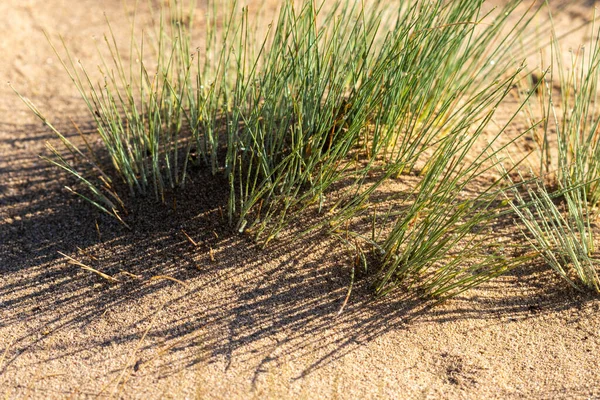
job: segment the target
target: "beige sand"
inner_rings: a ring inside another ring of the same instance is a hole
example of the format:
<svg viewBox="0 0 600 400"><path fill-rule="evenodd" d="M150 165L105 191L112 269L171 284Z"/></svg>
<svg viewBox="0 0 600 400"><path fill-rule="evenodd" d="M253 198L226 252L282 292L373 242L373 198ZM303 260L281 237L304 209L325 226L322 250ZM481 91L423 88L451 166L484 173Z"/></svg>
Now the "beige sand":
<svg viewBox="0 0 600 400"><path fill-rule="evenodd" d="M191 195L174 211L145 202L134 211L133 231L128 231L63 190L64 177L38 158L46 140L57 142L52 133L32 115L5 84L0 91L0 393L7 398L74 398L97 397L140 398L309 398L600 398L600 320L600 300L574 292L541 267L527 266L432 310L424 310L421 302L398 293L374 302L365 284L357 285L343 314L336 316L346 294L349 277L345 254L338 254L323 238L307 238L302 241L282 240L263 252L246 239L214 228L221 185L216 180ZM127 37L127 22L119 0L5 0L1 1L0 80L12 82L61 128L74 135L69 118L73 118L83 129L90 129L83 105L40 31L63 34L77 57L91 67L97 60L91 36L100 37L106 31L103 14L105 10L119 36ZM560 11L559 26L564 31L581 24L592 15L591 3ZM112 284L67 262L59 251L115 276L121 282ZM195 247L181 234L182 229L201 245ZM186 284L167 279L150 279L157 276L170 276Z"/></svg>

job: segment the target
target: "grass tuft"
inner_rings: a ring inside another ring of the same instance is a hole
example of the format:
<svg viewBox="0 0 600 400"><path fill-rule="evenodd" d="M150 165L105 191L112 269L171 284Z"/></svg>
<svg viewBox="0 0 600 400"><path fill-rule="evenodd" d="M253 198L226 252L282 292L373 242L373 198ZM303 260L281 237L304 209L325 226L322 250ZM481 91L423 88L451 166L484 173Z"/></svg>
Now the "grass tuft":
<svg viewBox="0 0 600 400"><path fill-rule="evenodd" d="M599 117L595 109L600 51L594 38L589 55L580 50L565 73L559 55L554 56L561 85L562 116L556 111L554 94L542 78L505 124L493 125L497 110L510 95L525 66L510 56L532 18L532 12L516 15L519 0L485 14L482 0L398 2L395 7L376 1L368 6L348 0L333 3L286 0L264 32L257 29L250 10L232 1L224 5L210 2L203 47L196 45L198 37L194 30L194 8L173 1L159 9L152 29L137 36L134 17L128 51L124 52L108 21L101 51L100 82L95 82L61 38L53 48L89 110L101 145L79 133L79 145L60 132L25 96L20 99L61 139L62 150L49 144L46 159L74 176L79 184L70 190L126 225L128 196L149 196L164 203L166 195L203 182L196 179L194 165L226 177L230 192L226 208L228 222L237 232L250 234L266 246L292 224L302 224L301 231L323 229L349 247L354 267L370 268L377 263L376 292L383 295L399 285L444 300L540 255L575 286L575 279L598 290L590 222L591 208L600 202L600 149L597 145ZM543 124L532 123L521 135L540 131L540 177L555 171L560 195L565 201L566 218L540 179L527 188L527 197L520 193L524 185L511 181L504 169L502 153L518 139L502 139L517 114L531 105L537 92L543 113ZM505 247L493 243L492 225L513 211L523 223L533 250L522 252L523 256L509 257ZM557 131L557 152L551 151L551 127ZM403 192L385 193L399 181L407 187ZM507 179L488 179L497 167ZM182 231L192 246L196 242Z"/></svg>

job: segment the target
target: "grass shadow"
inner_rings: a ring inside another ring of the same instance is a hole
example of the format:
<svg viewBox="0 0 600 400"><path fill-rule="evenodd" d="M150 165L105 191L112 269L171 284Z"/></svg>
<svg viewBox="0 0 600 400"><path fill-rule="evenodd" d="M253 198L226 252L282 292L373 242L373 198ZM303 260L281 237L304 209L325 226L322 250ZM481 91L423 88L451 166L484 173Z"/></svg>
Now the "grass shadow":
<svg viewBox="0 0 600 400"><path fill-rule="evenodd" d="M588 299L564 290L564 286L540 283L540 273L515 272L499 282L491 282L483 289L452 301L449 305L431 309L428 303L400 291L381 299L373 299L369 276L356 282L345 310L337 314L345 301L350 280L349 253L334 241L317 233L302 238L284 237L263 250L247 237L232 232L222 214L227 200L227 182L199 168L192 177L196 183L177 196L177 202L168 201L166 206L145 198L131 202L131 231L60 188L69 178L35 156L42 141L48 139L48 130L38 126L12 126L18 138L26 131L32 148L16 149L0 161L0 174L5 177L0 190L0 238L0 263L2 271L0 328L10 339L0 376L17 367L34 368L38 365L85 356L89 352L98 353L101 361L115 356L115 348L131 351L132 359L120 366L130 374L154 374L160 379L201 363L217 363L227 370L235 362L253 365L255 378L284 358L311 359L297 375L298 379L333 362L377 337L421 323L446 323L462 319L484 319L494 323L500 318L519 318L577 307ZM120 281L114 284L65 260L59 251ZM122 369L100 372L98 378L117 379ZM22 364L19 359L24 354L34 355ZM523 286L538 295L524 295Z"/></svg>

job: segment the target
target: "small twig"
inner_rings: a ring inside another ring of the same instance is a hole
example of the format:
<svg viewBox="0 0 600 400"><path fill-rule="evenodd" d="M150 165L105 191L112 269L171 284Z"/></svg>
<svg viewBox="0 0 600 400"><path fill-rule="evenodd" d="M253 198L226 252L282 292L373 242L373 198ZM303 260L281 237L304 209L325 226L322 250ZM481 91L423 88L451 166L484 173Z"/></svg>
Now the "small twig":
<svg viewBox="0 0 600 400"><path fill-rule="evenodd" d="M2 357L0 357L0 371L10 348L16 342L16 338L13 338L10 343L7 344L7 346L2 355Z"/></svg>
<svg viewBox="0 0 600 400"><path fill-rule="evenodd" d="M99 242L102 242L102 238L100 230L97 219L95 221L95 226L97 233Z"/></svg>
<svg viewBox="0 0 600 400"><path fill-rule="evenodd" d="M348 303L352 290L354 282L355 272L355 267L356 266L352 265L351 275L351 279L345 299L336 316L337 317L339 317Z"/></svg>
<svg viewBox="0 0 600 400"><path fill-rule="evenodd" d="M67 258L69 263L75 265L79 266L83 269L94 273L98 275L112 283L116 283L120 282L119 280L113 277L95 269L86 265L71 257L59 251L57 253Z"/></svg>
<svg viewBox="0 0 600 400"><path fill-rule="evenodd" d="M194 247L198 247L198 243L191 238L182 228L181 231L183 234L187 239Z"/></svg>
<svg viewBox="0 0 600 400"><path fill-rule="evenodd" d="M91 259L95 261L96 261L99 259L88 252L82 249L78 246L77 245L77 249L82 253L87 256Z"/></svg>
<svg viewBox="0 0 600 400"><path fill-rule="evenodd" d="M137 279L140 279L144 277L141 275L137 275L129 272L122 269L120 269L120 273L127 276Z"/></svg>

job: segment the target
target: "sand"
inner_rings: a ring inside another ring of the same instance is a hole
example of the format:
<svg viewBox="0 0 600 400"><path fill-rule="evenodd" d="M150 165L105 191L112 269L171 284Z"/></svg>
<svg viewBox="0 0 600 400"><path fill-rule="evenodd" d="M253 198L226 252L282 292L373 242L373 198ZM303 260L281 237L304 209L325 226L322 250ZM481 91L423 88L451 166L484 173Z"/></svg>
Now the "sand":
<svg viewBox="0 0 600 400"><path fill-rule="evenodd" d="M224 195L219 179L205 179L206 184L190 191L176 211L145 200L132 207L131 232L63 189L68 178L39 158L46 141L58 143L52 132L35 118L5 84L0 90L0 393L7 398L210 398L233 399L264 398L452 398L600 398L600 301L594 296L577 293L540 265L527 265L431 310L420 301L398 291L383 299L373 299L366 279L359 281L343 313L337 314L345 298L350 278L346 255L327 239L317 236L300 239L282 238L263 251L245 237L231 233L225 224L215 224ZM3 0L0 4L3 26L0 44L0 81L8 81L33 101L60 129L75 137L71 119L84 130L92 129L82 103L43 35L43 28L53 37L62 33L75 55L89 66L98 61L92 39L106 32L103 11L113 23L117 36L128 37L128 21L120 0ZM565 32L591 18L593 3L585 2L557 12L558 27ZM69 262L59 251L120 280L113 284ZM584 35L572 33L574 44ZM194 247L182 230L198 244Z"/></svg>

